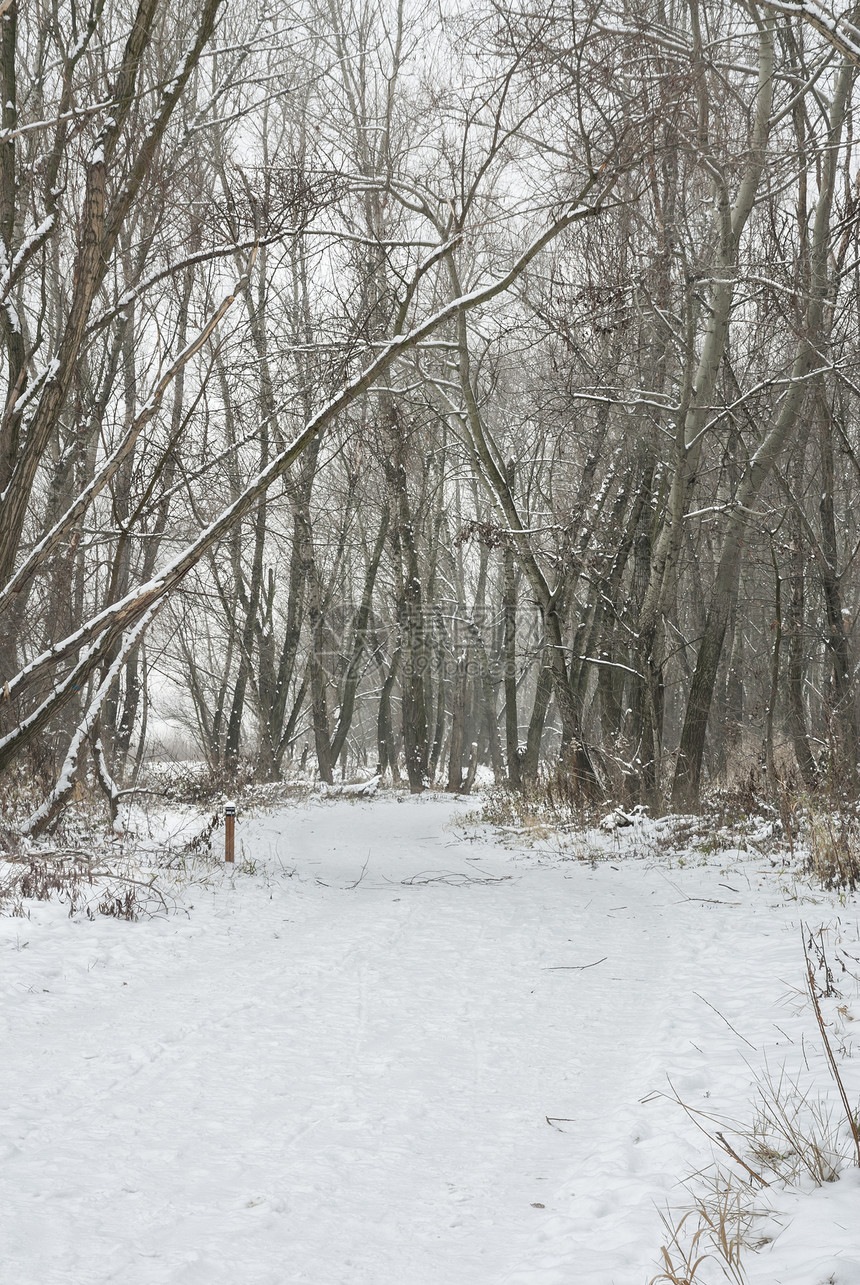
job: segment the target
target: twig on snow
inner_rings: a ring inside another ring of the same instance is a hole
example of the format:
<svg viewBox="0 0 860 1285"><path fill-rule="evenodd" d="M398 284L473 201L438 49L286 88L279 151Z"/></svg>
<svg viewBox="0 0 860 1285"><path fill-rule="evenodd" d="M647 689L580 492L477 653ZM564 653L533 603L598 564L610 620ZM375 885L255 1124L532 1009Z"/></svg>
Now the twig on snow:
<svg viewBox="0 0 860 1285"><path fill-rule="evenodd" d="M756 1047L737 1030L720 1011L703 996L697 992L693 993L710 1008L716 1015L720 1017L733 1032L736 1035L754 1051L758 1051Z"/></svg>

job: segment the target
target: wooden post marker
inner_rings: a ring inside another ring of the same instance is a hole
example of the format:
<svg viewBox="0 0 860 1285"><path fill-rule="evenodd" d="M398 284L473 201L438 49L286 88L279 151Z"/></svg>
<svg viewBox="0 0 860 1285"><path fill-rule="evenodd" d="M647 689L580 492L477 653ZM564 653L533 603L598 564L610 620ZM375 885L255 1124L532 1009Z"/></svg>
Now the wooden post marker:
<svg viewBox="0 0 860 1285"><path fill-rule="evenodd" d="M235 830L236 806L233 804L227 804L224 809L225 827L225 862L234 864Z"/></svg>

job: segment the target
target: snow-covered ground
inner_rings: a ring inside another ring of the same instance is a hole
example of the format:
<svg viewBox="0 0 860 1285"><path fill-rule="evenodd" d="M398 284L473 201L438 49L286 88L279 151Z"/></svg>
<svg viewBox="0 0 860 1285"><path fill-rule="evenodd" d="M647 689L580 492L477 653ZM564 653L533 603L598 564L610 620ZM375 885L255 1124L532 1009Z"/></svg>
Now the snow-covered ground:
<svg viewBox="0 0 860 1285"><path fill-rule="evenodd" d="M130 923L76 914L55 903L29 903L30 919L0 919L3 1109L0 1119L0 1280L11 1285L287 1285L643 1285L659 1271L660 1210L688 1202L684 1181L710 1165L714 1147L671 1097L722 1119L752 1120L755 1075L785 1066L835 1104L804 979L799 923L826 925L832 958L860 955L856 902L813 892L753 853L669 858L655 830L622 857L596 860L583 845L501 843L488 832L461 827L465 804L448 798L327 800L238 821L239 862L185 887L179 913ZM778 1215L762 1225L774 1240L747 1262L754 1285L856 1285L860 1280L860 1179L853 1173L815 1193L766 1193ZM841 1071L856 1102L860 1070L851 1055L851 1022L860 1015L855 979L839 973L840 999L826 1008ZM723 1279L717 1264L705 1262L694 1279L704 1285Z"/></svg>

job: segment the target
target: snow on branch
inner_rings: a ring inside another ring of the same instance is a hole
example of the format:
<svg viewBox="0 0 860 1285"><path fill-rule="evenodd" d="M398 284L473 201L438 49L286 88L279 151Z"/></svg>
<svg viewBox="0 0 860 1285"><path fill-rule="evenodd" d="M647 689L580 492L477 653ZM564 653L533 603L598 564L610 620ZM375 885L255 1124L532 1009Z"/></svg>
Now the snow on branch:
<svg viewBox="0 0 860 1285"><path fill-rule="evenodd" d="M830 44L848 59L860 64L860 30L844 15L834 16L817 0L763 0L764 7L790 17L798 17L807 22L826 38Z"/></svg>
<svg viewBox="0 0 860 1285"><path fill-rule="evenodd" d="M107 631L112 638L137 622L148 609L162 600L219 540L237 525L275 481L283 476L311 442L377 380L404 353L432 335L440 325L486 303L508 290L532 261L559 234L579 220L599 214L602 200L614 184L614 176L604 181L598 202L585 205L585 197L596 187L601 174L591 174L578 199L527 246L505 274L486 285L461 294L408 331L393 337L363 371L307 421L305 428L250 481L241 494L218 515L198 536L148 581L95 615L73 634L41 654L7 683L7 692L13 696L36 675L74 653L93 638ZM0 767L3 757L0 741Z"/></svg>
<svg viewBox="0 0 860 1285"><path fill-rule="evenodd" d="M92 732L110 690L128 656L140 640L158 609L159 604L155 604L143 614L133 630L124 635L115 657L98 687L72 739L58 779L53 789L43 803L23 824L22 831L25 835L36 836L48 827L74 788L80 754L86 740Z"/></svg>
<svg viewBox="0 0 860 1285"><path fill-rule="evenodd" d="M14 575L0 591L0 610L7 606L12 596L21 591L38 566L56 549L66 534L115 475L133 448L142 431L155 415L166 390L186 364L201 348L216 328L248 281L257 252L255 247L247 273L239 279L198 334L190 341L159 380L143 408L134 419L116 449L64 514L36 545Z"/></svg>

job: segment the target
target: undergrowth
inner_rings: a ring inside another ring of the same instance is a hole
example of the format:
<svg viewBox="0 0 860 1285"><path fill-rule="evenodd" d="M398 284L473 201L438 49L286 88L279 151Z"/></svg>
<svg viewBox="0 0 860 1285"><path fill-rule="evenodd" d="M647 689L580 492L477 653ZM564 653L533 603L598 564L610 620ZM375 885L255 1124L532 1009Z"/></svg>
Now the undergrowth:
<svg viewBox="0 0 860 1285"><path fill-rule="evenodd" d="M481 796L480 808L474 815L476 820L497 828L513 827L529 830L539 829L546 831L585 826L598 820L601 813L593 803L589 803L567 786L563 778L557 773L542 773L538 780L517 791L501 785L487 788Z"/></svg>
<svg viewBox="0 0 860 1285"><path fill-rule="evenodd" d="M814 936L805 929L803 942L807 996L815 1018L826 1063L836 1087L835 1103L823 1088L804 1084L804 1077L783 1067L775 1073L767 1068L754 1077L755 1092L749 1124L741 1125L693 1107L672 1090L671 1097L731 1163L716 1162L687 1188L688 1201L679 1208L661 1212L665 1237L659 1253L660 1269L648 1285L716 1285L717 1280L746 1285L745 1256L767 1247L778 1228L773 1219L779 1191L799 1187L820 1187L837 1180L846 1169L860 1165L860 1104L851 1103L834 1051L831 1030L822 1007L822 1000L841 998L825 953L823 931ZM837 1007L836 1013L849 1013L846 1004Z"/></svg>
<svg viewBox="0 0 860 1285"><path fill-rule="evenodd" d="M571 849L592 829L614 834L613 857L670 854L707 858L729 851L750 853L805 874L824 889L850 895L860 889L860 809L828 789L813 794L802 790L788 777L769 793L763 775L753 770L733 787L707 790L697 813L681 815L637 805L631 809L606 800L600 805L584 799L559 772L544 772L537 781L518 791L500 785L483 791L479 808L465 818L466 824L491 826L506 843L512 840L528 845L555 840ZM594 856L591 847L582 856Z"/></svg>
<svg viewBox="0 0 860 1285"><path fill-rule="evenodd" d="M808 867L811 874L827 889L855 891L860 883L860 823L854 814L819 810L810 810L808 823L809 845Z"/></svg>
<svg viewBox="0 0 860 1285"><path fill-rule="evenodd" d="M159 885L156 871L142 878L134 864L115 855L86 851L73 851L56 848L41 848L21 854L7 854L0 864L0 914L27 919L31 903L54 900L66 905L70 916L81 913L92 919L97 914L133 921L169 910L169 896Z"/></svg>
<svg viewBox="0 0 860 1285"><path fill-rule="evenodd" d="M0 829L0 915L28 918L33 903L54 900L68 907L68 915L82 914L92 918L101 915L131 921L169 911L176 903L171 886L177 882L170 872L189 858L205 855L199 839L207 833L205 824L196 824L191 842L187 837L167 835L157 842L147 831L145 811L139 814L140 825L128 834L109 829L101 800L83 792L61 815L50 834L36 840L22 837L13 817Z"/></svg>

